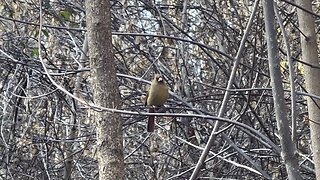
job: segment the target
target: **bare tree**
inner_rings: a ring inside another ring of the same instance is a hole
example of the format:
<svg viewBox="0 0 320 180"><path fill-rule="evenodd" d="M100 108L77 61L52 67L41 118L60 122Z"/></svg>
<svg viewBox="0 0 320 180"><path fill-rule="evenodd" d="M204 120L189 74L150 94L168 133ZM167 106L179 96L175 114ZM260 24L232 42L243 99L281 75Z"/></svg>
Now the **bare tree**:
<svg viewBox="0 0 320 180"><path fill-rule="evenodd" d="M131 0L111 1L111 18L102 19L97 15L93 18L86 11L84 1L40 0L25 1L7 0L0 4L0 155L0 179L96 179L99 172L98 164L111 158L97 159L103 156L100 152L112 152L115 158L124 154L126 179L152 179L227 178L241 179L244 175L250 179L287 179L286 162L281 154L283 132L278 130L271 80L268 63L264 16L260 0L215 0L213 4L206 0L159 1ZM292 134L297 145L299 172L304 179L315 179L314 155L310 142L310 129L308 124L319 118L307 118L307 97L311 97L316 103L320 95L313 91L315 84L310 83L305 91L305 73L320 68L315 61L313 65L301 59L301 47L300 34L309 42L304 33L298 26L296 7L313 15L317 23L319 18L319 3L311 3L315 13L296 5L293 1L281 0L275 6L281 29L276 27L278 46L274 46L278 51L281 75L277 80L281 81L284 91L281 96L287 109L292 106L291 111L284 110L288 120L292 119ZM147 110L139 98L145 93L154 73L161 73L170 90L170 96L165 105L167 111L159 114L153 134L146 132ZM104 35L88 33L98 43L89 46L102 53L90 54L93 58L90 64L86 48L87 26L89 31L107 25L112 27L112 44L109 27L95 32L107 31ZM106 139L110 129L96 129L112 122L119 145L118 149L103 149L96 150L97 141L104 148L104 141L110 148L114 139ZM107 6L103 0L93 13L109 15L109 10L99 10ZM119 106L119 92L106 90L112 86L119 89L121 106ZM101 120L92 118L92 110L102 110L93 117ZM115 121L118 116L114 112L120 113L122 120ZM315 31L319 33L319 26L314 26ZM96 65L101 62L106 68ZM91 0L88 9L93 5ZM115 56L110 55L112 49ZM287 63L289 58L293 63ZM99 89L98 85L106 88Z"/></svg>
<svg viewBox="0 0 320 180"><path fill-rule="evenodd" d="M91 69L91 75L94 92L94 103L99 106L111 108L120 108L120 95L117 83L116 71L115 67L114 56L112 49L111 18L111 11L110 9L111 5L109 0L87 0L86 2L87 24L89 53ZM95 113L94 120L96 124L97 148L97 155L99 171L99 179L106 180L124 179L124 165L123 152L122 119L120 114L112 113L104 111L105 112L100 112L96 111Z"/></svg>
<svg viewBox="0 0 320 180"><path fill-rule="evenodd" d="M305 74L306 88L308 92L313 95L320 96L320 85L319 81L320 75L320 69L315 67L319 67L319 63L317 47L317 38L315 31L315 22L314 15L309 13L312 12L312 0L296 0L297 4L301 7L297 9L298 15L299 25L300 31L301 29L300 37L302 52L302 60L309 64L304 66L305 70ZM320 115L320 100L310 97L307 99L308 107L308 114L310 122L311 137L313 154L313 159L315 166L315 170L317 179L320 179Z"/></svg>
<svg viewBox="0 0 320 180"><path fill-rule="evenodd" d="M275 21L274 2L272 1L264 0L263 5L264 15L265 17L266 35L268 51L269 69L270 70L271 82L275 112L281 147L281 154L286 166L289 180L301 179L299 171L298 161L296 153L295 146L291 138L289 123L286 114L286 108L284 98L284 93L281 76L280 66L280 62L275 27Z"/></svg>

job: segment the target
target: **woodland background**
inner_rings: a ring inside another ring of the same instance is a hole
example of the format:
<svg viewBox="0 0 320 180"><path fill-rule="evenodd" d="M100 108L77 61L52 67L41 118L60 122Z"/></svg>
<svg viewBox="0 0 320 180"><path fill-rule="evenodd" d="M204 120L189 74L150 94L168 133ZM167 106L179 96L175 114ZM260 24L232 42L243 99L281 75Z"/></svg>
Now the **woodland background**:
<svg viewBox="0 0 320 180"><path fill-rule="evenodd" d="M154 73L162 74L171 91L170 100L166 103L167 113L184 115L157 117L156 131L150 134L146 132L147 116L122 113L125 174L127 179L188 179L210 135L216 121L205 117L210 116L217 117L225 93L230 74L255 3L251 0L183 0L132 1L125 0L111 2L112 16L112 42L118 81L121 97L121 110L128 112L148 112L140 98L146 92ZM72 98L71 94L89 103L93 103L93 89L91 85L90 64L87 54L86 33L86 17L84 1L76 1L48 0L42 1L42 18L41 41L39 37L40 1L26 0L3 0L0 4L0 122L0 179L98 179L98 169L96 157L94 109L87 104ZM235 179L287 179L285 166L280 154L279 137L275 116L275 107L273 103L267 55L267 46L262 5L259 4L257 13L251 19L253 23L245 42L244 51L237 57L241 59L230 94L226 111L222 117L230 121L222 122L205 163L200 173L202 179L216 178ZM308 64L301 59L300 32L295 5L291 1L284 0L275 2L276 8L280 15L282 21L277 20L277 35L281 73L281 77L284 89L285 109L281 109L290 121L292 116L291 105L289 66L283 33L278 24L284 25L290 45L294 71L295 102L296 127L291 134L296 134L293 140L296 145L301 176L305 179L315 179L314 165L311 145L305 84L304 69ZM320 1L313 1L313 9L318 43L319 42L320 18Z"/></svg>

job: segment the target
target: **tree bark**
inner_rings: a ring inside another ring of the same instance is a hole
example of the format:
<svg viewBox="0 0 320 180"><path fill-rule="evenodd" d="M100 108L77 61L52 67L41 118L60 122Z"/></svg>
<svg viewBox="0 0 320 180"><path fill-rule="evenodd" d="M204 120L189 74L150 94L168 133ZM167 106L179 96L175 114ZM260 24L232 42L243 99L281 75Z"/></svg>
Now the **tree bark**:
<svg viewBox="0 0 320 180"><path fill-rule="evenodd" d="M275 21L274 2L269 0L264 0L263 7L265 22L266 35L268 52L268 57L270 74L274 105L278 131L280 140L281 150L281 155L284 161L288 175L289 180L302 179L299 172L298 160L295 152L295 147L291 138L289 124L289 122L286 116L286 109L284 97L284 93L282 81L281 77L280 64L277 41L276 36L275 25Z"/></svg>
<svg viewBox="0 0 320 180"><path fill-rule="evenodd" d="M297 12L298 14L299 28L301 31L300 38L301 36L302 61L303 61L313 66L304 65L305 75L306 88L308 93L319 96L320 94L320 85L319 81L320 75L320 70L315 67L319 67L319 62L317 50L317 46L315 28L315 21L314 16L298 8ZM310 122L311 137L313 153L313 159L315 166L315 170L317 179L320 179L320 125L320 113L319 109L320 105L320 101L309 97L307 99L308 111ZM297 0L296 3L302 8L312 12L312 0Z"/></svg>
<svg viewBox="0 0 320 180"><path fill-rule="evenodd" d="M91 71L91 75L94 93L94 101L96 105L111 108L118 108L120 103L120 95L117 83L114 56L112 49L111 18L110 1L106 0L86 0L87 26L87 34L88 38L89 52ZM120 115L118 114L107 112L95 112L96 131L97 141L97 156L99 168L99 179L106 180L124 179L124 168L123 149L122 120Z"/></svg>

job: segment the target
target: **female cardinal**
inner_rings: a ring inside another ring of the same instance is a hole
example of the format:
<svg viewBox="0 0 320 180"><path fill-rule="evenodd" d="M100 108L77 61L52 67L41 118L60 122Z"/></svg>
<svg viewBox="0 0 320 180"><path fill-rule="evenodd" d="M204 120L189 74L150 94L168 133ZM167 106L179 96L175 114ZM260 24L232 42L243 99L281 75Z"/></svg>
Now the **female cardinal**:
<svg viewBox="0 0 320 180"><path fill-rule="evenodd" d="M167 100L169 96L168 89L167 85L165 84L163 79L161 75L160 74L156 74L150 86L146 96L145 105L148 106L150 114L151 113L156 112L152 106L162 106ZM149 116L148 119L147 131L149 132L153 132L154 131L155 123L155 116Z"/></svg>

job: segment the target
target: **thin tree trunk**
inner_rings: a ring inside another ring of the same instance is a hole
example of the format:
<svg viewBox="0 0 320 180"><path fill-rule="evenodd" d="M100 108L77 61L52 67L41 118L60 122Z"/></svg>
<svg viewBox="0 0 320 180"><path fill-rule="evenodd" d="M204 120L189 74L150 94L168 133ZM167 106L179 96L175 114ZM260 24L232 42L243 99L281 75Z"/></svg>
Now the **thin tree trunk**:
<svg viewBox="0 0 320 180"><path fill-rule="evenodd" d="M320 85L319 81L320 75L320 70L314 67L319 67L319 62L317 50L317 46L315 28L315 21L314 16L300 9L298 9L297 12L298 14L299 28L301 31L300 35L301 39L302 56L302 60L312 66L305 65L304 68L305 72L305 76L306 88L308 93L319 96L320 94ZM313 159L315 166L315 170L317 179L320 179L320 117L320 102L319 100L308 97L307 101L309 117L310 121L311 138L312 143L313 155ZM297 0L296 3L302 8L312 12L312 0Z"/></svg>
<svg viewBox="0 0 320 180"><path fill-rule="evenodd" d="M120 103L120 95L117 83L114 56L112 49L111 18L110 1L102 0L86 0L87 26L89 53L91 69L91 76L94 93L94 103L97 105L110 108L118 108ZM118 114L107 112L95 112L95 116L97 141L97 154L99 169L99 179L104 180L119 180L124 179L124 168L123 149L122 120L120 114Z"/></svg>
<svg viewBox="0 0 320 180"><path fill-rule="evenodd" d="M274 2L269 0L264 0L263 7L265 22L266 35L268 52L269 70L270 70L271 82L275 112L277 124L277 127L279 135L281 148L281 154L285 164L288 175L288 179L292 180L297 179L302 179L300 175L297 157L295 153L295 147L291 138L289 124L289 122L286 116L286 110L284 98L284 93L282 81L281 77L280 64L277 41L276 37L275 24Z"/></svg>

